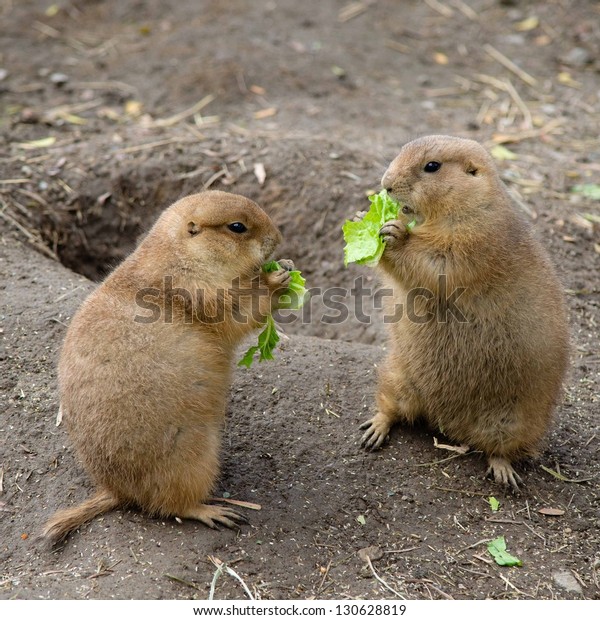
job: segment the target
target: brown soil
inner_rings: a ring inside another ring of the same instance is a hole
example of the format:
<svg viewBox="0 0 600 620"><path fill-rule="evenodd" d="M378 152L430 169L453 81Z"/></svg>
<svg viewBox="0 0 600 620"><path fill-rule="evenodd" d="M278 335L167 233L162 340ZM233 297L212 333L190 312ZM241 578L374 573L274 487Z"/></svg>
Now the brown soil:
<svg viewBox="0 0 600 620"><path fill-rule="evenodd" d="M600 203L569 191L574 184L599 182L600 9L592 0L427 2L382 0L349 3L359 10L351 17L347 0L203 1L66 0L59 2L0 2L0 77L1 107L0 241L2 284L0 459L0 598L206 598L215 569L208 555L231 564L258 598L390 598L357 552L374 545L373 567L388 585L409 598L600 598L600 442L598 326L600 322L600 227L581 214L600 215ZM121 259L162 209L178 197L209 186L244 194L264 205L285 234L281 255L292 257L314 287L351 289L357 276L372 287L374 274L364 267L343 268L340 225L365 203L365 193L377 188L382 171L405 141L426 133L449 133L507 146L517 159L498 161L507 184L529 210L536 229L560 269L570 304L574 360L564 399L540 456L518 466L526 487L516 496L485 479L482 455L461 456L433 447L434 435L425 428L396 428L384 450L369 455L360 448L358 426L373 410L374 374L386 343L380 315L364 302L372 323L362 323L348 291L349 316L336 325L321 296L313 298L311 319L285 327L291 337L276 361L238 370L231 393L221 480L214 494L261 504L240 531L211 531L194 522L160 521L131 511L114 511L81 528L59 550L47 551L35 537L53 510L76 503L92 493L90 482L76 461L64 427L57 427L56 356L70 316L96 281ZM496 566L482 542L503 535L522 568ZM223 576L216 585L218 598L245 598L238 582ZM527 73L518 75L493 56L495 48ZM199 113L175 117L210 94L214 97ZM267 180L260 184L254 169L264 164ZM491 513L488 496L499 499L500 511Z"/></svg>

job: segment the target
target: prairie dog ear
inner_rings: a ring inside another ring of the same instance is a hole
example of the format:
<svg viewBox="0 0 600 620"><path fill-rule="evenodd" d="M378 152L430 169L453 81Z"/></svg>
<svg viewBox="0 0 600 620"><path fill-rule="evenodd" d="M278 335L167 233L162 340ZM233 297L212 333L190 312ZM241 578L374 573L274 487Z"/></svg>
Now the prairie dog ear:
<svg viewBox="0 0 600 620"><path fill-rule="evenodd" d="M471 160L467 160L466 164L465 165L465 172L470 175L475 176L477 176L478 172L478 168L476 164Z"/></svg>
<svg viewBox="0 0 600 620"><path fill-rule="evenodd" d="M187 229L190 236L194 236L200 233L200 227L196 222L192 221L189 221L187 225Z"/></svg>

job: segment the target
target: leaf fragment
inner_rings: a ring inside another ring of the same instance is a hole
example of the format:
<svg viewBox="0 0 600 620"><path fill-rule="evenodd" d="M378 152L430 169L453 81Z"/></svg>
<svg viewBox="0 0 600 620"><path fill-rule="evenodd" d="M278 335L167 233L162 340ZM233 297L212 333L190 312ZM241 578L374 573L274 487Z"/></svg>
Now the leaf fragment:
<svg viewBox="0 0 600 620"><path fill-rule="evenodd" d="M16 143L16 147L26 150L32 150L40 148L46 148L52 146L56 141L56 136L48 136L48 137L36 140L26 142Z"/></svg>
<svg viewBox="0 0 600 620"><path fill-rule="evenodd" d="M565 512L563 509L548 507L542 507L537 511L541 514L548 516L561 516L565 514Z"/></svg>
<svg viewBox="0 0 600 620"><path fill-rule="evenodd" d="M269 107L271 108L267 108L259 110L254 113L254 118L258 120L259 120L274 116L276 115L278 110L274 107Z"/></svg>
<svg viewBox="0 0 600 620"><path fill-rule="evenodd" d="M538 27L541 22L537 16L533 15L517 23L515 27L517 31L524 32L530 31Z"/></svg>
<svg viewBox="0 0 600 620"><path fill-rule="evenodd" d="M489 552L499 566L522 566L522 561L506 552L506 542L504 537L502 535L488 543L487 547Z"/></svg>
<svg viewBox="0 0 600 620"><path fill-rule="evenodd" d="M401 205L388 195L387 191L384 189L379 193L369 197L371 204L368 211L360 221L346 221L342 228L345 243L344 252L344 262L346 266L352 262L372 266L378 263L385 248L385 244L378 232L385 223L398 217ZM407 231L411 230L415 223L410 223L407 227Z"/></svg>
<svg viewBox="0 0 600 620"><path fill-rule="evenodd" d="M489 504L492 511L493 512L497 512L499 509L500 503L495 497L491 496L488 499Z"/></svg>
<svg viewBox="0 0 600 620"><path fill-rule="evenodd" d="M490 152L494 158L500 161L509 160L514 160L518 159L518 155L507 148L500 144L496 144L490 151Z"/></svg>
<svg viewBox="0 0 600 620"><path fill-rule="evenodd" d="M280 340L276 325L271 314L267 318L264 329L259 335L257 344L249 348L238 362L238 366L245 366L249 369L258 353L258 362L274 359L273 352ZM281 295L279 301L277 309L290 309L295 310L300 309L308 297L308 293L305 287L305 280L302 276L300 271L293 269L290 273L291 281L285 294ZM263 265L262 269L266 274L275 271L281 268L277 261L271 261Z"/></svg>
<svg viewBox="0 0 600 620"><path fill-rule="evenodd" d="M253 170L254 174L257 179L258 183L262 186L266 179L266 172L264 164L259 162L254 164Z"/></svg>
<svg viewBox="0 0 600 620"><path fill-rule="evenodd" d="M594 200L600 200L600 185L592 183L582 184L574 185L570 190L572 193L579 194L587 198ZM600 221L600 218L596 219L599 216L588 216L588 219L592 219L592 221Z"/></svg>

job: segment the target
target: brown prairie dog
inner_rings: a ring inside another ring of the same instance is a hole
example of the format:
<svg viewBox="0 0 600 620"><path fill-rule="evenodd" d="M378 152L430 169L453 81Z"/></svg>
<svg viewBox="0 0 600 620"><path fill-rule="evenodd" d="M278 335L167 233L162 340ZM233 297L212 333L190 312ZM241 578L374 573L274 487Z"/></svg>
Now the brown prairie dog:
<svg viewBox="0 0 600 620"><path fill-rule="evenodd" d="M519 479L512 466L513 461L535 454L540 441L550 425L553 411L560 397L568 359L568 330L563 291L547 254L534 236L530 225L509 198L491 156L475 141L446 136L429 136L407 143L382 177L382 186L404 206L399 220L387 223L380 232L387 243L379 266L385 283L393 290L392 305L400 304L412 311L390 326L390 351L379 373L376 415L364 425L363 446L374 449L380 447L393 424L400 421L411 423L420 416L452 439L485 453L495 480L517 488ZM407 234L405 224L416 218L416 226Z"/></svg>
<svg viewBox="0 0 600 620"><path fill-rule="evenodd" d="M285 269L265 275L261 270L282 237L266 213L248 198L217 191L209 191L183 198L164 211L138 248L86 299L69 326L59 360L59 390L63 418L80 459L97 486L96 495L78 506L57 512L45 526L44 536L56 543L76 527L102 513L120 506L134 506L152 515L196 519L213 528L217 523L230 527L245 519L228 508L206 504L219 471L220 437L237 343L267 315L290 281ZM234 288L250 289L253 281L258 297L228 295ZM146 292L161 311L160 316L148 317Z"/></svg>

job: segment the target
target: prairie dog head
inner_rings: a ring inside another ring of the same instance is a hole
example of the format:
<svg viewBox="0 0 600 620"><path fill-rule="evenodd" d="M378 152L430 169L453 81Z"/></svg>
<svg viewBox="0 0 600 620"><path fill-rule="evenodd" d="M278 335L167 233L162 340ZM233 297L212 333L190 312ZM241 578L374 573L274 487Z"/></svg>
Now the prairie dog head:
<svg viewBox="0 0 600 620"><path fill-rule="evenodd" d="M207 191L182 198L167 209L161 216L147 237L148 241L155 240L164 248L169 248L172 253L170 264L176 263L176 268L201 276L207 282L230 284L236 277L250 276L258 272L262 264L266 262L282 239L281 234L267 214L253 201L242 196L220 191Z"/></svg>
<svg viewBox="0 0 600 620"><path fill-rule="evenodd" d="M404 204L403 212L410 217L416 217L418 224L436 219L452 218L484 208L493 202L498 192L499 181L495 165L491 157L480 144L472 140L440 135L433 135L417 139L406 144L389 166L382 179L382 185L392 197Z"/></svg>

